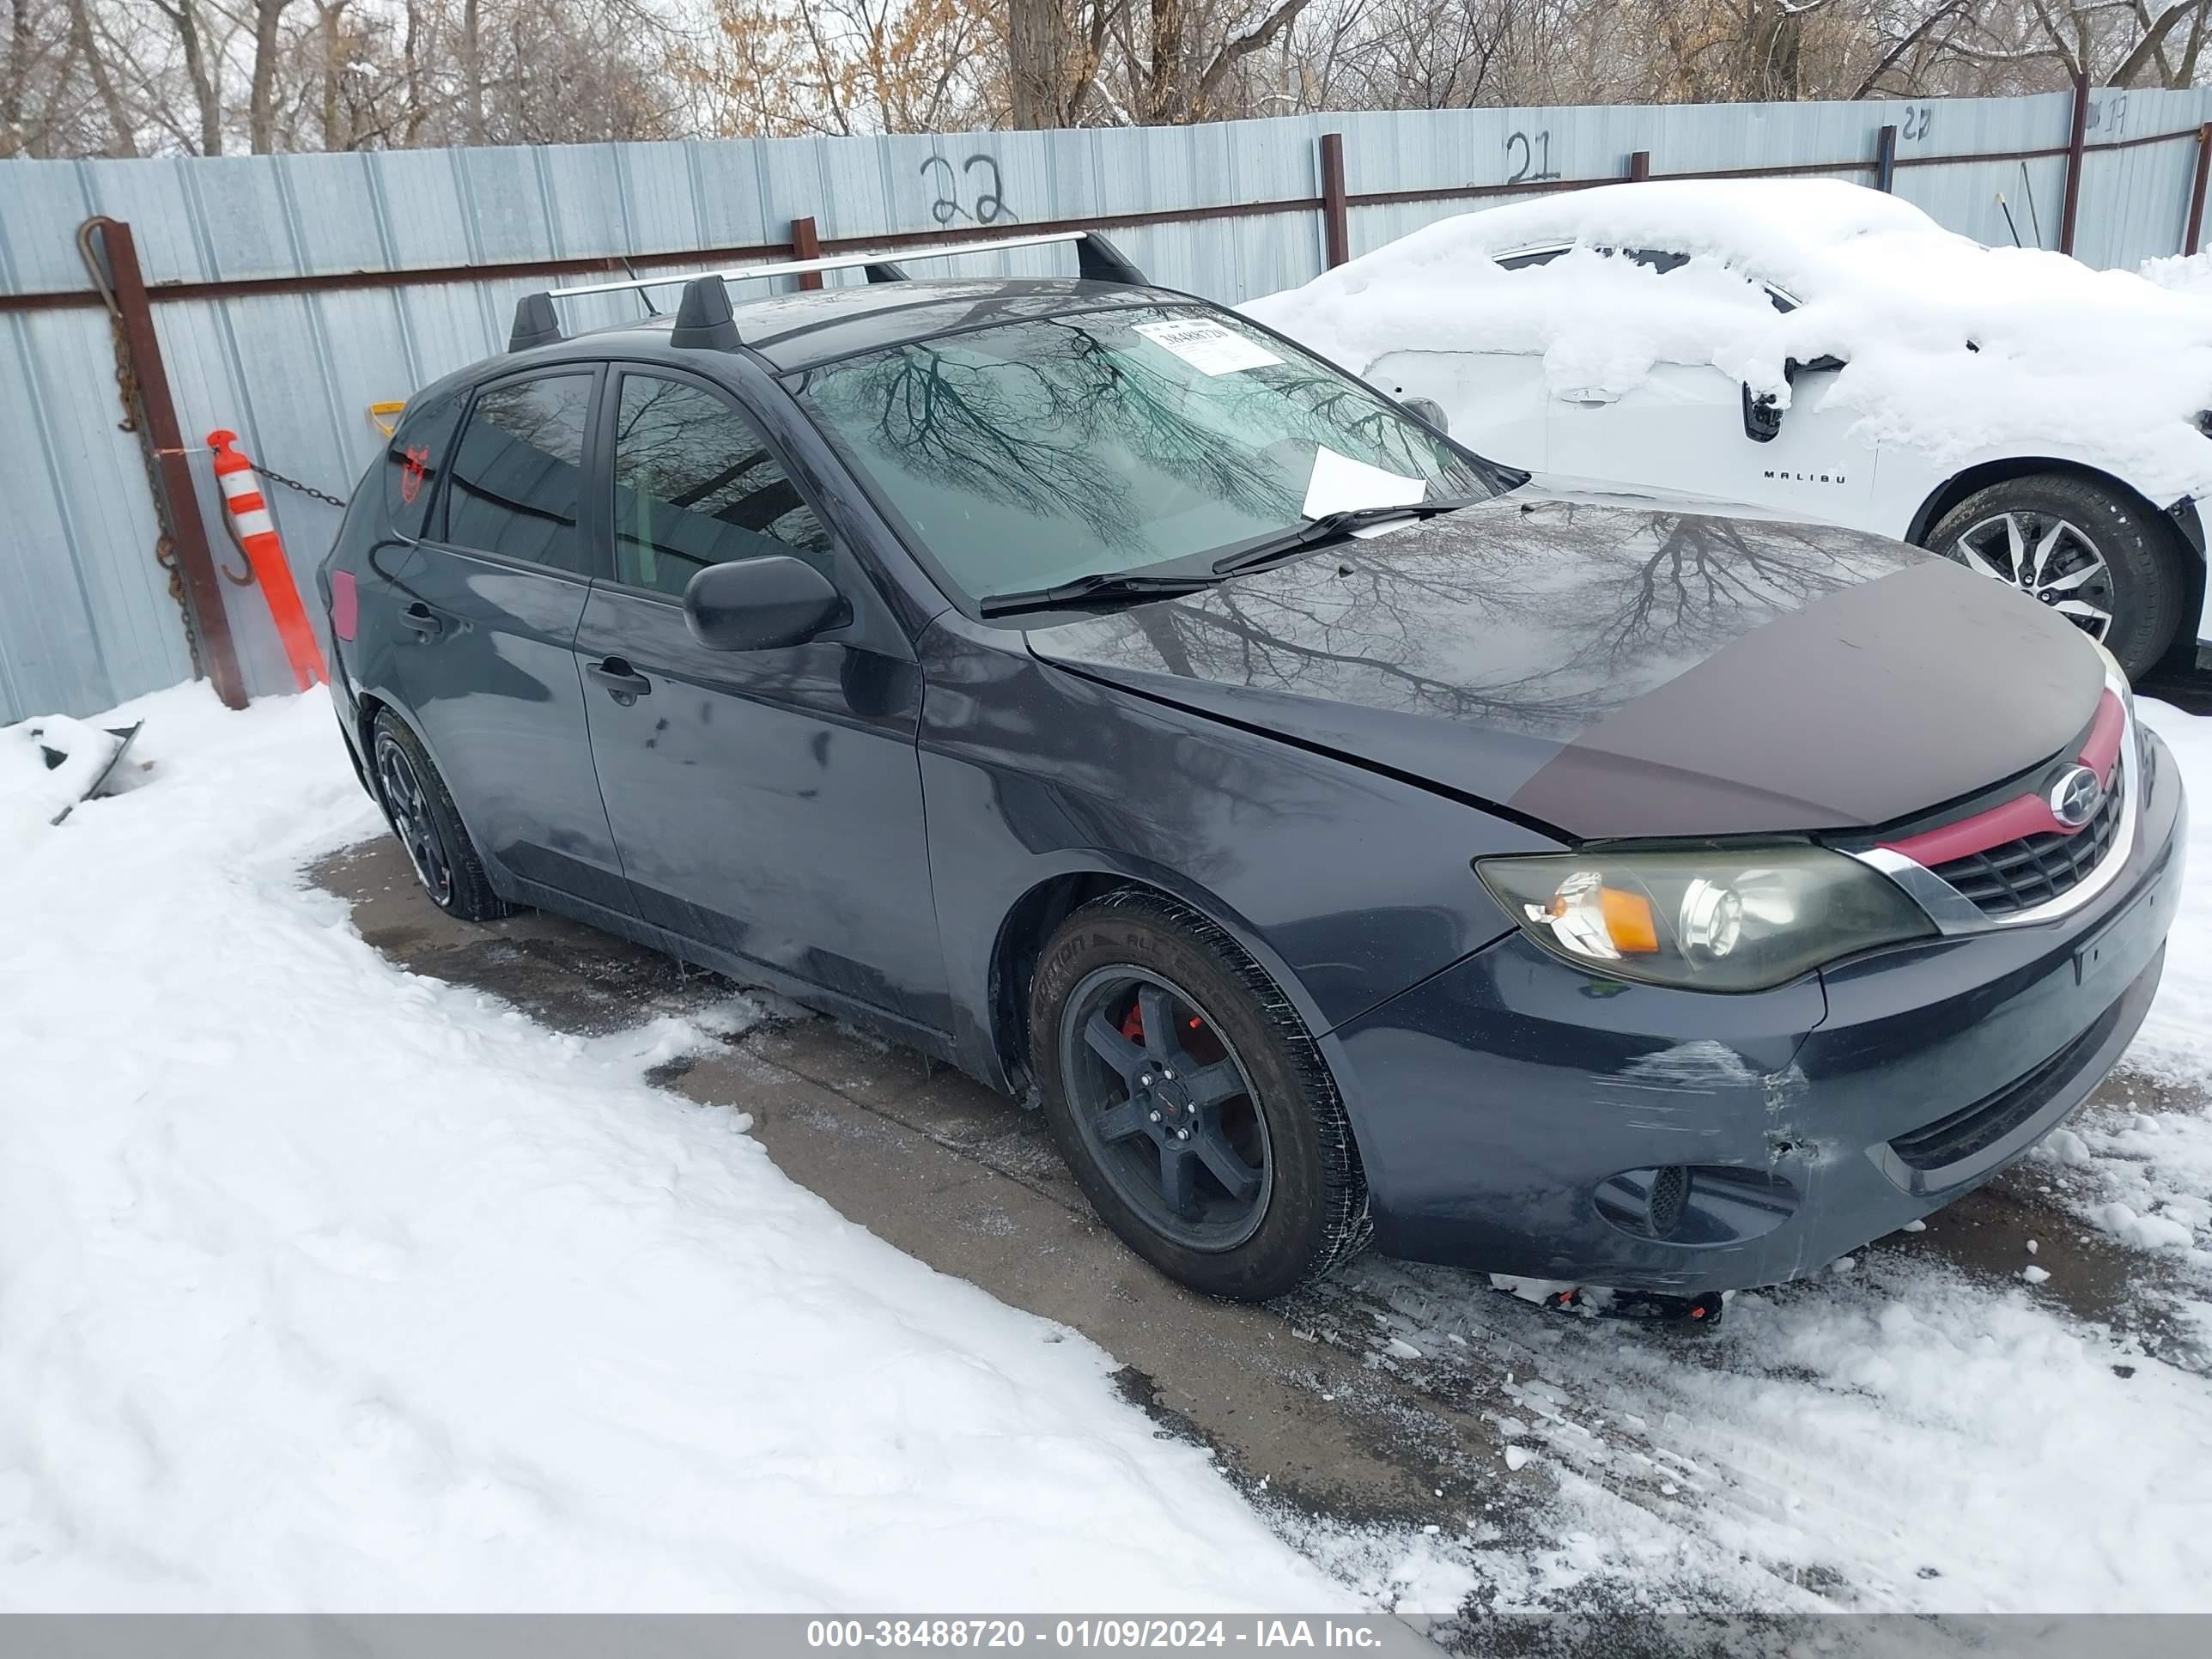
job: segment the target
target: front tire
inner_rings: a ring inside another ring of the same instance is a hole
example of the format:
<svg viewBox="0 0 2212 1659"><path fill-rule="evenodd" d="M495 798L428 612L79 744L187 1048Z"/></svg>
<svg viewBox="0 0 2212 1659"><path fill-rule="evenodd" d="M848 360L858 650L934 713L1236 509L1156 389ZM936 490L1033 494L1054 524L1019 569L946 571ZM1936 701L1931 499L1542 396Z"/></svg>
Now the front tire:
<svg viewBox="0 0 2212 1659"><path fill-rule="evenodd" d="M1030 991L1032 1066L1048 1125L1075 1177L1103 1219L1132 1249L1172 1278L1209 1295L1263 1301L1323 1276L1356 1255L1371 1234L1364 1174L1340 1097L1317 1048L1289 1000L1232 939L1192 908L1133 888L1110 894L1068 916L1045 947Z"/></svg>
<svg viewBox="0 0 2212 1659"><path fill-rule="evenodd" d="M1927 535L1926 545L1968 568L2014 586L2055 610L2106 646L2133 681L2149 672L2171 645L2183 619L2189 585L2173 531L2131 495L2087 479L2063 474L2040 474L2006 481L1978 491L1947 513Z"/></svg>
<svg viewBox="0 0 2212 1659"><path fill-rule="evenodd" d="M373 766L379 799L425 891L441 909L463 921L488 921L514 915L515 908L494 892L477 854L441 777L414 731L386 710L377 714L372 734Z"/></svg>

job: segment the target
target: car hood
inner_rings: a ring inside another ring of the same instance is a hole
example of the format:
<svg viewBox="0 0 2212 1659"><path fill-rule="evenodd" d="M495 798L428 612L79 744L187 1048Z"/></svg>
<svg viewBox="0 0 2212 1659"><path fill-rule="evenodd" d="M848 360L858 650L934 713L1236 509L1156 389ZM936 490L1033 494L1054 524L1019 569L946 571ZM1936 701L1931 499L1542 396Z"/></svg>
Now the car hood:
<svg viewBox="0 0 2212 1659"><path fill-rule="evenodd" d="M1919 814L2046 761L2089 724L2103 686L2101 660L2073 625L2003 585L1903 544L1845 529L1516 495L1176 597L1030 631L1030 648L1046 663L1493 804L1577 839L1839 830L1882 825Z"/></svg>

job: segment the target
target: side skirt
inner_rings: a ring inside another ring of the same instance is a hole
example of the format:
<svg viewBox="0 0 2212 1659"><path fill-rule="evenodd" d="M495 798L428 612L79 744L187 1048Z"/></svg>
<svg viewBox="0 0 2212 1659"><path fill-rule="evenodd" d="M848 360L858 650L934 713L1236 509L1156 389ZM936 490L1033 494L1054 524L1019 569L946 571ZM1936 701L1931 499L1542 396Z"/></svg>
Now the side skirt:
<svg viewBox="0 0 2212 1659"><path fill-rule="evenodd" d="M813 1012L833 1018L974 1075L962 1065L951 1036L776 970L757 962L672 933L636 918L562 890L515 877L486 860L487 872L499 894L512 902L567 916L672 957L680 963L708 968L746 988L763 989Z"/></svg>

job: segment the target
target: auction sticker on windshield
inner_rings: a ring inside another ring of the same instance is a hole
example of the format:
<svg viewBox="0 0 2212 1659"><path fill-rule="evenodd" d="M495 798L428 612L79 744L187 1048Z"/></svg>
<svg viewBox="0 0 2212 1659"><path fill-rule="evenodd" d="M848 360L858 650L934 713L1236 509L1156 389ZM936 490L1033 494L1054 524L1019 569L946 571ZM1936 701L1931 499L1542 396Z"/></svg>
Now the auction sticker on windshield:
<svg viewBox="0 0 2212 1659"><path fill-rule="evenodd" d="M1133 325L1134 331L1172 353L1211 377L1279 363L1284 361L1255 341L1208 319L1186 319Z"/></svg>

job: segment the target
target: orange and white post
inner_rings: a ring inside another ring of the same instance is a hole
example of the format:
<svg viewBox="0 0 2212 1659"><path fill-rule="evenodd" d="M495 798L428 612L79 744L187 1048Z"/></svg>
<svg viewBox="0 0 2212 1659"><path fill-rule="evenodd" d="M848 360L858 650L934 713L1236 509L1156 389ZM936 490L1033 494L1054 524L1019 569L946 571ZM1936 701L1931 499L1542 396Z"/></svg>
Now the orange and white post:
<svg viewBox="0 0 2212 1659"><path fill-rule="evenodd" d="M214 467L235 533L264 596L299 689L303 690L328 678L318 641L302 604L258 478L247 458L237 448L237 434L220 428L207 434Z"/></svg>

